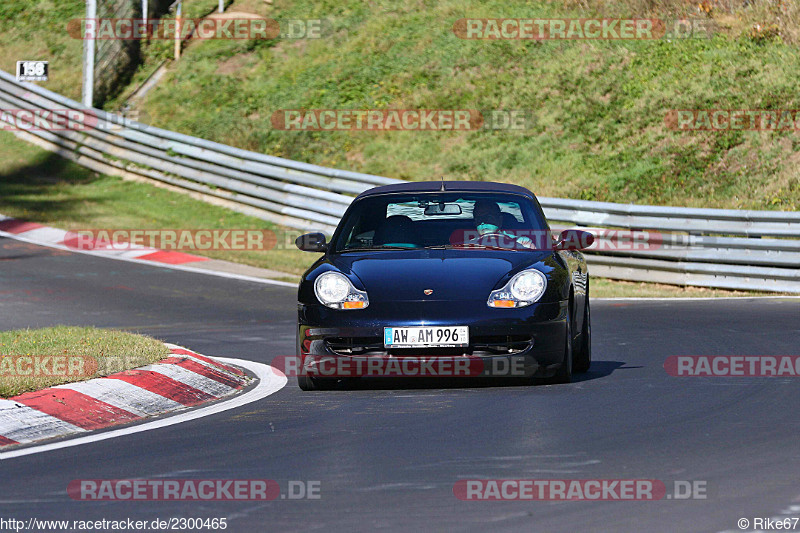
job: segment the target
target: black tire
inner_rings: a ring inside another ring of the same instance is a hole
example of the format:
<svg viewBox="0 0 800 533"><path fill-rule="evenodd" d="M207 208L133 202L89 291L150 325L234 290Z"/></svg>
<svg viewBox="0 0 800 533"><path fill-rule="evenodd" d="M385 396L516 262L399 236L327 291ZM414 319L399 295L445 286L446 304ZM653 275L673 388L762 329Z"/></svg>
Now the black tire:
<svg viewBox="0 0 800 533"><path fill-rule="evenodd" d="M590 367L592 358L591 349L591 321L589 300L587 294L579 347L576 352L573 365L573 373L583 373L588 371Z"/></svg>
<svg viewBox="0 0 800 533"><path fill-rule="evenodd" d="M312 378L308 376L298 376L298 385L301 390L306 391L311 391L318 390L316 384Z"/></svg>
<svg viewBox="0 0 800 533"><path fill-rule="evenodd" d="M336 382L336 380L314 378L307 375L298 375L297 378L299 388L304 391L314 391L323 390L331 388L331 381ZM299 333L296 337L296 352L301 361L303 358L302 351L300 342ZM303 370L299 368L299 372L303 372Z"/></svg>
<svg viewBox="0 0 800 533"><path fill-rule="evenodd" d="M298 369L298 374L297 379L299 388L304 391L310 391L319 390L312 378L306 375L300 375L303 371L302 369ZM303 360L303 353L300 339L299 330L296 331L296 352L297 356L302 363Z"/></svg>
<svg viewBox="0 0 800 533"><path fill-rule="evenodd" d="M339 387L339 380L328 378L316 378L309 376L298 376L298 386L304 391L316 391L331 390Z"/></svg>
<svg viewBox="0 0 800 533"><path fill-rule="evenodd" d="M566 321L566 333L565 346L564 361L555 374L548 382L552 384L566 384L571 382L572 378L573 356L572 314L572 310L570 306Z"/></svg>

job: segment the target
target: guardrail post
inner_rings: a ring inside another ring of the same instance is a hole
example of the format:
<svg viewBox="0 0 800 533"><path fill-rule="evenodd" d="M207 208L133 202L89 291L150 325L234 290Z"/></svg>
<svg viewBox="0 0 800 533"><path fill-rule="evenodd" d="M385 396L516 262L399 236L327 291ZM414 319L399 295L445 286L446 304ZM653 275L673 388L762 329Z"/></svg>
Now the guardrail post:
<svg viewBox="0 0 800 533"><path fill-rule="evenodd" d="M88 107L92 107L93 103L94 75L95 53L95 45L97 6L96 0L86 0L86 20L84 29L83 68L82 103ZM91 26L91 32L87 31L90 24ZM91 35L87 39L87 34Z"/></svg>
<svg viewBox="0 0 800 533"><path fill-rule="evenodd" d="M182 8L182 3L183 2L179 1L177 6L176 15L176 19L175 32L176 30L174 49L174 59L179 60L181 52L181 20L180 20Z"/></svg>

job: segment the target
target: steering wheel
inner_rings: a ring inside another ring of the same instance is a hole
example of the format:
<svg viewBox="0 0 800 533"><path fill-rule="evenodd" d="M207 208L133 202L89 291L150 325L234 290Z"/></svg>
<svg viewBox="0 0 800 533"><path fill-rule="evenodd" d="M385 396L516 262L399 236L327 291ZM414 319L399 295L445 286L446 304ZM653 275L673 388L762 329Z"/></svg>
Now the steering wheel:
<svg viewBox="0 0 800 533"><path fill-rule="evenodd" d="M502 239L512 239L515 243L516 241L514 238L499 232L491 232L475 237L464 242L464 244L481 244L481 240L482 241L489 238L494 237Z"/></svg>
<svg viewBox="0 0 800 533"><path fill-rule="evenodd" d="M519 249L520 246L523 249L535 249L535 247L521 242L514 237L503 233L492 232L490 233L484 234L464 242L465 245L476 244L481 244L483 240L493 238L499 238L496 244L497 246L507 243L511 245L506 248L513 249Z"/></svg>

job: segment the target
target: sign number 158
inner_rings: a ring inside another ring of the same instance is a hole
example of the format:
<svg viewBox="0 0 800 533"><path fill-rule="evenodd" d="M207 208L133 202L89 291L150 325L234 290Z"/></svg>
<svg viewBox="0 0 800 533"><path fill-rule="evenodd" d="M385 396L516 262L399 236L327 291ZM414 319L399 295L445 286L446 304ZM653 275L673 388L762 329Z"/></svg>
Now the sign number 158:
<svg viewBox="0 0 800 533"><path fill-rule="evenodd" d="M17 81L47 81L48 77L48 61L17 61L16 75Z"/></svg>

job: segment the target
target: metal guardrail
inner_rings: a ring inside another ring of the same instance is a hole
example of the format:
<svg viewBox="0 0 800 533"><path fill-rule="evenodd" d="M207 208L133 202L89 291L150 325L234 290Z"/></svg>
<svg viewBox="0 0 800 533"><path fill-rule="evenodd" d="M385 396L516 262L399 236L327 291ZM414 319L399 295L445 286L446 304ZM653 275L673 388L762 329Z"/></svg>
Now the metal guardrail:
<svg viewBox="0 0 800 533"><path fill-rule="evenodd" d="M87 129L39 130L32 129L23 133L25 137L99 172L123 176L145 178L221 200L228 206L288 227L332 231L354 195L377 185L395 183L401 180L328 168L248 151L139 123L121 116L86 107L75 101L34 85L17 83L9 73L0 71L0 107L8 109L55 110L76 110L86 113Z"/></svg>
<svg viewBox="0 0 800 533"><path fill-rule="evenodd" d="M31 130L17 133L24 138L99 172L148 181L180 190L287 227L331 232L355 195L374 186L402 182L391 178L329 168L257 153L135 122L119 115L84 107L79 103L32 84L17 83L12 75L0 70L0 109L75 110L85 113L87 129ZM541 197L540 202L553 225L617 228L648 231L648 242L661 245L618 249L603 245L586 253L594 275L617 279L724 288L800 293L800 213L645 206Z"/></svg>

